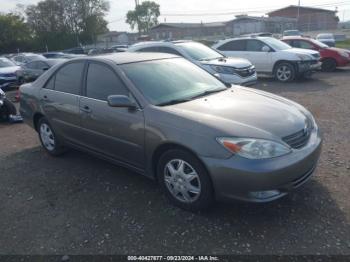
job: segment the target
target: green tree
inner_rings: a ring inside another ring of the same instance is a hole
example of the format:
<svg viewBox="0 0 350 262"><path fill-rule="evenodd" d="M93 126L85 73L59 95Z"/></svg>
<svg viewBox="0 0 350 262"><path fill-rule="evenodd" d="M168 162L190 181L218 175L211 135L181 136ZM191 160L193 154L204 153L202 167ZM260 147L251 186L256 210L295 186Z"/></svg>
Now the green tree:
<svg viewBox="0 0 350 262"><path fill-rule="evenodd" d="M20 15L9 13L11 14L0 14L0 53L16 52L18 49L22 50L26 48L29 48L32 41L31 33L29 28L24 21L24 20Z"/></svg>
<svg viewBox="0 0 350 262"><path fill-rule="evenodd" d="M44 0L35 5L28 6L26 10L27 21L32 29L38 44L42 48L48 46L50 50L64 49L75 45L92 43L97 35L107 31L107 23L104 18L109 8L109 2L105 0Z"/></svg>
<svg viewBox="0 0 350 262"><path fill-rule="evenodd" d="M144 1L133 10L128 11L127 16L126 23L130 24L131 28L133 29L137 26L139 32L142 33L148 33L151 27L152 27L158 24L158 18L160 14L160 6L156 3L152 1Z"/></svg>

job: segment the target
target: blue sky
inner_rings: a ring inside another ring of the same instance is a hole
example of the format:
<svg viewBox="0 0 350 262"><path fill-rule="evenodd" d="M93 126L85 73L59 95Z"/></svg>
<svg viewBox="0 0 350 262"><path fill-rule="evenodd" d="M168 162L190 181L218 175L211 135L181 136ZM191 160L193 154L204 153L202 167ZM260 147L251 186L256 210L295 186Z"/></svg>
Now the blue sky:
<svg viewBox="0 0 350 262"><path fill-rule="evenodd" d="M161 7L161 12L162 16L159 18L159 22L201 22L226 21L234 18L234 14L243 13L247 13L251 15L263 15L266 11L280 8L289 5L297 5L299 0L263 0L265 1L251 0L240 1L234 0L155 0ZM135 0L110 0L111 9L107 17L110 30L125 31L130 31L129 27L125 22L125 16L128 10L133 9L135 4ZM340 0L301 0L301 5L322 7L322 8L334 10L337 5L340 19L350 20L350 1ZM0 0L1 4L0 12L7 12L13 10L17 4L22 4L26 5L36 3L40 0ZM172 16L175 14L189 14L188 16ZM202 14L205 13L208 15L198 15L192 16L191 14ZM210 15L214 13L218 15ZM233 13L231 14L224 14L226 13Z"/></svg>

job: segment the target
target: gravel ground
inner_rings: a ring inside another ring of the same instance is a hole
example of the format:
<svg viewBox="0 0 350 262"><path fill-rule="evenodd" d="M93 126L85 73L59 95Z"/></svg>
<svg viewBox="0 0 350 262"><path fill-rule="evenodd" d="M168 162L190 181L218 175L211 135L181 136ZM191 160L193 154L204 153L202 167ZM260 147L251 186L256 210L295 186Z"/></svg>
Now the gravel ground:
<svg viewBox="0 0 350 262"><path fill-rule="evenodd" d="M332 73L317 73L312 80L286 84L281 84L269 79L262 79L257 87L292 99L306 106L315 116L324 134L324 148L318 168L310 182L296 192L280 200L266 204L249 204L238 202L217 204L210 212L195 214L183 211L170 205L160 191L155 183L123 168L115 166L86 154L72 151L59 158L50 157L41 149L36 135L33 130L23 124L8 125L0 124L0 243L0 254L217 254L350 254L350 178L349 140L350 122L350 68Z"/></svg>

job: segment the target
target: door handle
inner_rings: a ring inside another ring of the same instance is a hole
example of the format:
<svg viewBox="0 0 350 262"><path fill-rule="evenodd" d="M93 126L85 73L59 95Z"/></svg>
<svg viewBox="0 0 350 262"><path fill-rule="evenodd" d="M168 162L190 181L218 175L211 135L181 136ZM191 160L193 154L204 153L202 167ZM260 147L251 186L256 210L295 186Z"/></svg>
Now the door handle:
<svg viewBox="0 0 350 262"><path fill-rule="evenodd" d="M86 105L82 107L81 108L82 111L87 113L91 113L92 111L89 106Z"/></svg>

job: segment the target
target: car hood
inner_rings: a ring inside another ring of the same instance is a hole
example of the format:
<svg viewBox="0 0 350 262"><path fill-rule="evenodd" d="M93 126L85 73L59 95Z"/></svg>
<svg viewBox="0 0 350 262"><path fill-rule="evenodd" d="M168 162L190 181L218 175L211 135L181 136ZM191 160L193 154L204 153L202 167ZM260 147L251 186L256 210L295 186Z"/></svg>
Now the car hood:
<svg viewBox="0 0 350 262"><path fill-rule="evenodd" d="M292 48L290 49L285 50L283 51L288 52L296 54L304 54L313 56L314 55L319 54L319 52L317 51L305 49L297 48Z"/></svg>
<svg viewBox="0 0 350 262"><path fill-rule="evenodd" d="M237 68L243 68L248 67L252 65L247 59L238 58L226 57L222 57L224 58L219 58L207 61L201 61L202 64L211 65L215 65L232 67Z"/></svg>
<svg viewBox="0 0 350 262"><path fill-rule="evenodd" d="M1 73L3 74L7 74L14 73L18 70L22 68L18 66L12 66L10 67L0 67L0 75Z"/></svg>
<svg viewBox="0 0 350 262"><path fill-rule="evenodd" d="M202 98L179 104L163 107L163 110L186 119L194 121L204 127L198 132L205 132L205 126L218 130L219 136L241 136L279 140L283 137L297 132L305 128L307 120L303 107L291 101L275 95L253 89L248 89L241 87L235 87L219 93L210 95Z"/></svg>
<svg viewBox="0 0 350 262"><path fill-rule="evenodd" d="M339 48L333 47L329 47L325 49L330 50L338 52L345 52L350 54L350 50Z"/></svg>

